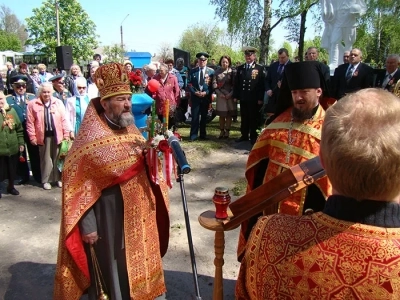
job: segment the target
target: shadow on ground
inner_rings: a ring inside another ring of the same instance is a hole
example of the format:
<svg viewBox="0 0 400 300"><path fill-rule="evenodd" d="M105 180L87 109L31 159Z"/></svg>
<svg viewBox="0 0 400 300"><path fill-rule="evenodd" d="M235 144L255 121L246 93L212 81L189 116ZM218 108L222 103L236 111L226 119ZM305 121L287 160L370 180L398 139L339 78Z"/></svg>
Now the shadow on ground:
<svg viewBox="0 0 400 300"><path fill-rule="evenodd" d="M4 300L19 300L23 299L38 300L52 300L53 285L55 269L55 264L44 264L29 262L20 262L11 266L8 270L12 276L4 296ZM166 298L169 300L183 300L196 299L196 290L192 273L165 270L165 279L167 287L167 293ZM213 291L213 277L201 275L199 275L198 280L200 295L203 300L211 300ZM225 299L234 299L234 292L235 280L231 280L225 279L223 282ZM85 295L82 299L86 299Z"/></svg>

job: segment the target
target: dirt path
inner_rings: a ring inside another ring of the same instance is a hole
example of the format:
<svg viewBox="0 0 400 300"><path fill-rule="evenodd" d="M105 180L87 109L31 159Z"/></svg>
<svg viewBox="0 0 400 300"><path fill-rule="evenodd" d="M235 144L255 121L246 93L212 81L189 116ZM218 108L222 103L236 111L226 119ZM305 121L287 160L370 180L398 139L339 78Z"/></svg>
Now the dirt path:
<svg viewBox="0 0 400 300"><path fill-rule="evenodd" d="M61 196L61 190L55 187L50 191L45 191L38 185L19 186L20 196L4 194L0 202L0 299L12 300L17 299L48 300L52 299L53 279L57 254ZM193 170L184 177L190 222L199 278L200 292L202 299L212 299L214 268L214 233L201 227L198 222L198 217L201 213L214 207L211 200L216 186L224 186L232 190L236 183L244 178L244 169L250 145L237 145L233 144L202 156L191 143L182 144ZM163 260L167 287L167 299L195 299L195 292L180 188L176 182L170 193L170 213L171 225L169 250ZM236 247L238 234L237 229L226 233L225 240L224 291L225 299L234 299L234 282L237 277L239 265L236 261ZM232 198L237 199L231 191Z"/></svg>

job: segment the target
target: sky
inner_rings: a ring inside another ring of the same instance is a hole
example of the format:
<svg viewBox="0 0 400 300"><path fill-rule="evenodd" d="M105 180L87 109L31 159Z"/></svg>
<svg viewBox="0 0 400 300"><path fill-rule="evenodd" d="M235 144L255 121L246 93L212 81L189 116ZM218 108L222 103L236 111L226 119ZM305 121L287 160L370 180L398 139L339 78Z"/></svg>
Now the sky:
<svg viewBox="0 0 400 300"><path fill-rule="evenodd" d="M99 39L100 45L110 45L121 42L120 27L122 21L123 35L123 41L128 51L149 52L153 54L160 50L161 45L166 44L172 47L176 47L184 30L197 23L204 24L208 23L217 24L221 28L226 28L226 23L221 21L215 15L215 6L209 4L209 0L121 0L114 0L110 1L102 0L78 0L82 7L88 14L97 27L96 29ZM5 1L2 3L11 9L21 21L33 15L32 9L42 5L43 0L25 0L22 6L20 1ZM285 30L280 27L272 31L272 38L274 41L274 48L279 49L284 41ZM310 25L305 39L311 38L314 34ZM296 45L292 43L293 51Z"/></svg>

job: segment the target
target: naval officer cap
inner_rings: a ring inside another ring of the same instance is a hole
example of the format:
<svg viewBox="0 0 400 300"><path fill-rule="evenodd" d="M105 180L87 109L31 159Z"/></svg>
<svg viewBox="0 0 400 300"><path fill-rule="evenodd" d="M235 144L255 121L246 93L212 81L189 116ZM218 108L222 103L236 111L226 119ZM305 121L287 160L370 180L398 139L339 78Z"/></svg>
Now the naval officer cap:
<svg viewBox="0 0 400 300"><path fill-rule="evenodd" d="M63 74L60 74L56 75L50 78L48 81L53 82L53 81L57 81L63 78L64 76Z"/></svg>
<svg viewBox="0 0 400 300"><path fill-rule="evenodd" d="M247 47L243 47L242 50L246 55L256 54L255 53L257 52L257 48L249 46L245 46Z"/></svg>
<svg viewBox="0 0 400 300"><path fill-rule="evenodd" d="M27 76L21 74L17 74L19 75L16 75L10 78L10 83L13 84L26 84L26 83L28 80Z"/></svg>
<svg viewBox="0 0 400 300"><path fill-rule="evenodd" d="M205 52L200 52L196 54L196 58L201 60L204 61L208 59L209 58L209 54Z"/></svg>

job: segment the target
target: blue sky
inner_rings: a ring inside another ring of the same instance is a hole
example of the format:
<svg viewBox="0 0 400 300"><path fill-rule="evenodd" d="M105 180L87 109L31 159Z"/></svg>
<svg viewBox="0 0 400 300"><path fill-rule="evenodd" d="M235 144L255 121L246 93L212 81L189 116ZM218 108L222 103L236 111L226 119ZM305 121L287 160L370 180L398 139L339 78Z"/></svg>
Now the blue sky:
<svg viewBox="0 0 400 300"><path fill-rule="evenodd" d="M129 1L123 0L115 0L111 1L99 0L79 0L80 4L90 17L97 27L97 31L101 45L108 45L116 43L120 44L120 25L123 20L123 31L124 43L128 51L133 50L153 53L157 53L164 42L172 47L176 46L184 30L197 23L217 23L220 28L225 28L226 24L218 19L215 15L215 6L210 5L208 0L146 0L148 1L134 0ZM11 9L21 21L26 18L32 16L32 9L42 5L43 0L25 0L22 6L21 1L8 1L2 3ZM274 43L274 47L278 48L283 44L285 32L282 28L273 29L272 36ZM310 25L305 38L311 38L314 34ZM130 15L124 20L128 13Z"/></svg>

